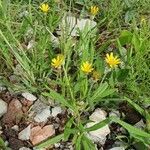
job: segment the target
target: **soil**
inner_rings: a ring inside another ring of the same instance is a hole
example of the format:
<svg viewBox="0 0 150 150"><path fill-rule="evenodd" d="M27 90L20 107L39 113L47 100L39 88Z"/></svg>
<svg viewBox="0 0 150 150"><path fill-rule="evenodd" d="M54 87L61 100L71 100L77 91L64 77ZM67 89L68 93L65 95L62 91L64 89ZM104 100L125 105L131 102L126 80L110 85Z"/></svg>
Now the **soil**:
<svg viewBox="0 0 150 150"><path fill-rule="evenodd" d="M55 131L56 135L57 135L63 132L64 130L65 125L68 119L67 115L68 117L67 110L60 114L58 114L56 118L52 117L48 119L47 123L43 124L44 123L36 123L32 120L30 120L26 119L28 109L29 109L32 104L33 103L28 103L24 100L23 100L21 96L13 95L11 95L9 91L4 91L0 93L0 98L5 101L8 105L8 111L0 120L0 124L2 128L2 132L1 136L4 141L8 141L9 145L8 146L13 150L19 150L19 148L23 147L27 147L32 149L33 146L30 141L23 141L18 139L18 133L29 125L29 123L33 125L31 126L35 126L39 125L42 127L46 125L50 125L53 124ZM124 120L130 124L134 124L141 120L142 116L138 113L132 108L124 102L118 106L118 108L121 114L123 113L125 115ZM104 150L107 150L112 147L116 140L116 135L122 134L120 130L121 126L117 125L119 124L112 123L110 126L111 134L109 135L108 136L106 141L103 147ZM72 146L68 144L70 142L66 141L68 142L61 142L59 148L51 148L54 150L59 150L64 148L68 147L64 145ZM23 105L22 109L16 110L13 103L14 101L18 102ZM18 124L19 128L19 131L15 131L15 130L10 128L13 126ZM16 118L16 114L15 113L20 114L20 119ZM102 145L98 145L99 150L101 146ZM83 114L85 118L86 114Z"/></svg>

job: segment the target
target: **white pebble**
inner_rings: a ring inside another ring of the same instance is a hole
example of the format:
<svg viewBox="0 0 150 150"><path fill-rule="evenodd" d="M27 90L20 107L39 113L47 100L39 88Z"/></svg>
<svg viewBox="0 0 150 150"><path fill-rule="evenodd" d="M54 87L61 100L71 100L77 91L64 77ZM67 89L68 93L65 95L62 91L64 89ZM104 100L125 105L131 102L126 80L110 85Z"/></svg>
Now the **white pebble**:
<svg viewBox="0 0 150 150"><path fill-rule="evenodd" d="M47 108L43 109L40 113L36 114L36 116L34 118L35 121L38 122L38 123L47 121L48 117L52 116L51 115L50 111L50 107L48 106Z"/></svg>
<svg viewBox="0 0 150 150"><path fill-rule="evenodd" d="M32 94L28 92L24 92L23 94L22 92L22 96L28 100L31 101L35 101L37 98Z"/></svg>
<svg viewBox="0 0 150 150"><path fill-rule="evenodd" d="M53 108L52 109L52 116L55 117L62 112L62 111L61 107L55 107Z"/></svg>
<svg viewBox="0 0 150 150"><path fill-rule="evenodd" d="M15 131L19 131L19 126L17 125L15 125L11 128Z"/></svg>
<svg viewBox="0 0 150 150"><path fill-rule="evenodd" d="M7 111L7 103L1 99L0 100L0 117L2 117Z"/></svg>
<svg viewBox="0 0 150 150"><path fill-rule="evenodd" d="M29 140L30 139L31 129L31 125L28 126L28 127L23 130L19 133L18 138L21 140Z"/></svg>
<svg viewBox="0 0 150 150"><path fill-rule="evenodd" d="M25 147L23 147L18 150L30 150L32 149Z"/></svg>
<svg viewBox="0 0 150 150"><path fill-rule="evenodd" d="M123 147L116 147L109 149L110 150L125 150L125 148Z"/></svg>

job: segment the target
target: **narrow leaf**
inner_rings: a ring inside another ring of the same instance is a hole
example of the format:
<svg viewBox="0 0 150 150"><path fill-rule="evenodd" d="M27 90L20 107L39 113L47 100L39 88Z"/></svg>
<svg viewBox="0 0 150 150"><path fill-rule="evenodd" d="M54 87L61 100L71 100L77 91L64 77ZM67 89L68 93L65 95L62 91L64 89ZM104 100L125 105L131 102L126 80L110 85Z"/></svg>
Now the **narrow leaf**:
<svg viewBox="0 0 150 150"><path fill-rule="evenodd" d="M38 148L39 149L40 148L44 148L59 142L59 141L63 139L64 135L65 134L61 134L59 135L58 135L50 139L49 139L46 141L42 143L35 147L35 149Z"/></svg>

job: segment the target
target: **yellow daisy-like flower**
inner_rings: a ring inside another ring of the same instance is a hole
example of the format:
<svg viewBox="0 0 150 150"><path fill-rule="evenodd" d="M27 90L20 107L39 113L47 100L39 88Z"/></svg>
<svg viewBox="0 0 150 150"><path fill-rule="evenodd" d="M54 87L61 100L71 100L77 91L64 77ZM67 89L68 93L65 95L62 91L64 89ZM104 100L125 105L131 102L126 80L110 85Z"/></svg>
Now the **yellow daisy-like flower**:
<svg viewBox="0 0 150 150"><path fill-rule="evenodd" d="M51 65L55 68L59 68L62 64L64 60L64 55L60 54L58 54L57 57L52 59Z"/></svg>
<svg viewBox="0 0 150 150"><path fill-rule="evenodd" d="M99 72L97 71L93 71L93 72L92 76L93 80L98 81L99 80L101 76Z"/></svg>
<svg viewBox="0 0 150 150"><path fill-rule="evenodd" d="M141 16L141 24L145 24L146 22L146 17L145 16Z"/></svg>
<svg viewBox="0 0 150 150"><path fill-rule="evenodd" d="M83 62L82 66L81 64L81 69L84 73L88 74L88 73L92 72L93 68L92 69L92 64L87 61L85 62Z"/></svg>
<svg viewBox="0 0 150 150"><path fill-rule="evenodd" d="M49 5L45 3L43 3L42 5L41 3L40 9L45 13L47 13L49 9Z"/></svg>
<svg viewBox="0 0 150 150"><path fill-rule="evenodd" d="M105 59L107 63L108 63L111 68L113 68L117 67L117 65L121 63L119 58L117 57L119 56L114 56L112 52L109 54L111 55L107 54L106 53L106 58Z"/></svg>
<svg viewBox="0 0 150 150"><path fill-rule="evenodd" d="M95 6L91 6L90 11L93 16L97 15L99 11L99 7Z"/></svg>

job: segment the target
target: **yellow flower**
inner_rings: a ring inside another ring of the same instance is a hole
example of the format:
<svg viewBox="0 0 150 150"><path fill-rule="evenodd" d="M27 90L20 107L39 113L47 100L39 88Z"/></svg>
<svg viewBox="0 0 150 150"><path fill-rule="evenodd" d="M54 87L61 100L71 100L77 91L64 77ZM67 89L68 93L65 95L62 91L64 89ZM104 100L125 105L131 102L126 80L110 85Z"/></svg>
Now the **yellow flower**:
<svg viewBox="0 0 150 150"><path fill-rule="evenodd" d="M64 55L60 54L58 54L57 57L52 59L51 65L56 68L59 68L62 64L64 60Z"/></svg>
<svg viewBox="0 0 150 150"><path fill-rule="evenodd" d="M93 71L92 78L96 81L98 81L99 80L101 76L99 72L97 71Z"/></svg>
<svg viewBox="0 0 150 150"><path fill-rule="evenodd" d="M141 24L145 24L146 22L146 17L145 16L141 16Z"/></svg>
<svg viewBox="0 0 150 150"><path fill-rule="evenodd" d="M41 3L40 9L45 13L47 13L49 9L49 5L45 3L43 3L42 5Z"/></svg>
<svg viewBox="0 0 150 150"><path fill-rule="evenodd" d="M91 6L90 10L91 14L95 16L95 14L96 16L99 11L99 8L96 6Z"/></svg>
<svg viewBox="0 0 150 150"><path fill-rule="evenodd" d="M85 63L84 61L82 65L81 66L81 70L86 73L88 74L88 73L92 72L93 68L92 69L92 64L87 61Z"/></svg>
<svg viewBox="0 0 150 150"><path fill-rule="evenodd" d="M121 63L119 58L117 57L119 56L114 56L112 52L109 54L111 55L107 54L106 53L106 58L105 59L107 63L108 63L111 68L117 67L117 65Z"/></svg>

